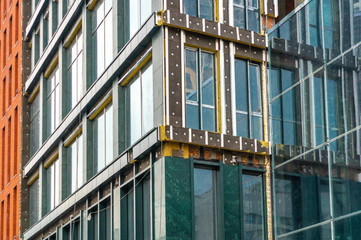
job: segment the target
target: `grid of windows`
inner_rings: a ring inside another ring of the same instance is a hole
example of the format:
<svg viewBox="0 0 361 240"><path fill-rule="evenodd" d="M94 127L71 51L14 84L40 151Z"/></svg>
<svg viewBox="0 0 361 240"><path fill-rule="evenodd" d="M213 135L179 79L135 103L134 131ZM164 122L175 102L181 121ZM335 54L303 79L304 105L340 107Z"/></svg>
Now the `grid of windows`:
<svg viewBox="0 0 361 240"><path fill-rule="evenodd" d="M236 135L249 138L253 138L261 140L263 139L262 122L262 100L261 95L262 91L261 87L260 68L258 64L255 64L245 60L239 59L235 59L235 84L234 82L235 90L235 111Z"/></svg>
<svg viewBox="0 0 361 240"><path fill-rule="evenodd" d="M185 68L186 102L186 127L196 129L212 131L216 131L216 121L215 98L215 58L213 54L197 49L187 49L185 51Z"/></svg>
<svg viewBox="0 0 361 240"><path fill-rule="evenodd" d="M112 0L101 0L93 11L92 16L92 38L93 48L92 46L93 54L93 59L94 63L92 67L94 71L94 80L98 78L102 74L106 67L110 64L113 59L113 21Z"/></svg>

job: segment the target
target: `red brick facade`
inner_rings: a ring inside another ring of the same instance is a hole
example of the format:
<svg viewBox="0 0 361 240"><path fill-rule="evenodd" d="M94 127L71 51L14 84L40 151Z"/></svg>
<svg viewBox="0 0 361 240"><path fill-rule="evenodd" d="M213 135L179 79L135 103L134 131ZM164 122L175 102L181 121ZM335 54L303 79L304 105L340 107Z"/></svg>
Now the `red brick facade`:
<svg viewBox="0 0 361 240"><path fill-rule="evenodd" d="M20 239L20 228L19 224L20 208L20 202L19 198L20 194L20 133L21 100L22 96L21 83L22 34L21 27L21 12L22 4L21 0L1 0L0 3L0 239Z"/></svg>

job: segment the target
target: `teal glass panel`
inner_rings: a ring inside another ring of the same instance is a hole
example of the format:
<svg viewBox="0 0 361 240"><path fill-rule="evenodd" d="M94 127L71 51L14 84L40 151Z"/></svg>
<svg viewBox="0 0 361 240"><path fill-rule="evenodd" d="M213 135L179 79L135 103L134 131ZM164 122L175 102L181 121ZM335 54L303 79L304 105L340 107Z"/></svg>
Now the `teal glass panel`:
<svg viewBox="0 0 361 240"><path fill-rule="evenodd" d="M247 63L245 60L237 59L235 61L235 82L236 102L236 110L238 110L248 112L248 94L247 73Z"/></svg>
<svg viewBox="0 0 361 240"><path fill-rule="evenodd" d="M318 226L305 230L283 237L277 238L280 240L305 240L303 239L312 240L327 240L332 239L331 225L330 224L326 224L324 225Z"/></svg>
<svg viewBox="0 0 361 240"><path fill-rule="evenodd" d="M354 239L361 239L361 227L360 229L361 216L360 214L342 219L334 222L334 238L335 240Z"/></svg>

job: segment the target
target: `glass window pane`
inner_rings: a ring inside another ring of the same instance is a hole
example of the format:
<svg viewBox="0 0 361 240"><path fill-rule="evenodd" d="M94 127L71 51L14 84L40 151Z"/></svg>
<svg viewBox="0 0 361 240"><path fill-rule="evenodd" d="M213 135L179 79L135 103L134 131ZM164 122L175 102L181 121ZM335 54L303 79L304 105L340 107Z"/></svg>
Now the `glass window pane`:
<svg viewBox="0 0 361 240"><path fill-rule="evenodd" d="M184 13L187 14L191 15L192 16L198 16L197 11L198 11L197 2L196 0L184 0Z"/></svg>
<svg viewBox="0 0 361 240"><path fill-rule="evenodd" d="M96 121L97 123L97 164L97 168L98 172L105 167L105 124L104 114L101 114Z"/></svg>
<svg viewBox="0 0 361 240"><path fill-rule="evenodd" d="M153 73L153 69L151 64L147 68L142 70L142 74L141 78L142 82L142 130L142 135L152 129L153 125Z"/></svg>
<svg viewBox="0 0 361 240"><path fill-rule="evenodd" d="M105 46L104 39L104 24L103 24L101 25L100 25L95 34L96 36L97 45L96 52L97 52L96 56L96 60L97 76L95 77L98 77L103 73L105 65L105 60L104 56L105 56L104 50Z"/></svg>
<svg viewBox="0 0 361 240"><path fill-rule="evenodd" d="M262 175L252 175L243 173L242 178L243 202L244 226L244 240L264 239L265 235L265 231L264 226L265 226L264 215L264 206L265 204L264 199L263 180Z"/></svg>
<svg viewBox="0 0 361 240"><path fill-rule="evenodd" d="M150 0L141 0L141 9L140 7L141 15L141 24L142 24L148 19L152 12L152 1Z"/></svg>
<svg viewBox="0 0 361 240"><path fill-rule="evenodd" d="M113 155L113 110L112 106L111 106L106 109L105 117L106 119L105 125L106 129L105 130L105 137L106 145L105 143L106 165L107 165L112 162L114 158Z"/></svg>
<svg viewBox="0 0 361 240"><path fill-rule="evenodd" d="M249 80L250 84L250 88L251 108L251 112L255 112L260 113L262 112L262 108L261 93L262 92L260 78L259 66L258 65L250 64L249 69L249 75L250 79Z"/></svg>
<svg viewBox="0 0 361 240"><path fill-rule="evenodd" d="M214 70L214 56L213 54L205 53L201 53L201 58L200 79L202 87L202 104L206 104L212 106L216 105L215 104L214 99L215 99L214 78L215 73Z"/></svg>
<svg viewBox="0 0 361 240"><path fill-rule="evenodd" d="M203 105L202 110L202 130L213 131L217 130L216 129L215 122L215 110L214 108L204 107Z"/></svg>
<svg viewBox="0 0 361 240"><path fill-rule="evenodd" d="M208 20L213 20L213 1L211 0L198 0L199 2L199 6L200 18L204 18Z"/></svg>
<svg viewBox="0 0 361 240"><path fill-rule="evenodd" d="M260 27L259 14L258 10L249 10L248 13L248 30L254 31L256 32L260 32Z"/></svg>
<svg viewBox="0 0 361 240"><path fill-rule="evenodd" d="M234 26L239 27L244 29L246 28L245 23L245 9L244 7L234 6Z"/></svg>
<svg viewBox="0 0 361 240"><path fill-rule="evenodd" d="M141 137L141 98L140 81L139 77L137 77L130 87L130 102L131 106L130 113L130 137L131 145Z"/></svg>
<svg viewBox="0 0 361 240"><path fill-rule="evenodd" d="M252 134L251 138L257 139L259 140L263 140L263 132L262 117L260 116L253 116L251 117L252 125Z"/></svg>
<svg viewBox="0 0 361 240"><path fill-rule="evenodd" d="M113 18L112 13L111 11L107 17L106 16L105 23L105 33L104 31L105 37L104 36L105 41L104 45L105 47L105 68L108 67L113 60Z"/></svg>
<svg viewBox="0 0 361 240"><path fill-rule="evenodd" d="M198 100L198 73L197 68L198 70L197 64L198 60L197 59L197 52L195 51L186 49L185 53L186 59L186 67L185 71L186 83L186 100L189 101L193 101L197 102Z"/></svg>
<svg viewBox="0 0 361 240"><path fill-rule="evenodd" d="M190 104L186 104L186 126L187 128L200 129L199 122L199 106L197 105Z"/></svg>
<svg viewBox="0 0 361 240"><path fill-rule="evenodd" d="M194 199L195 219L195 239L216 239L216 202L215 195L216 197L215 171L207 169L195 168L194 171L194 193L195 201Z"/></svg>
<svg viewBox="0 0 361 240"><path fill-rule="evenodd" d="M236 109L240 111L248 112L248 94L247 73L247 65L246 61L237 59L235 61L235 83L236 103Z"/></svg>
<svg viewBox="0 0 361 240"><path fill-rule="evenodd" d="M39 180L36 180L30 187L30 194L29 198L30 202L29 217L30 226L31 226L39 220L39 215L40 217L39 210Z"/></svg>
<svg viewBox="0 0 361 240"><path fill-rule="evenodd" d="M130 38L134 37L133 36L138 30L140 26L140 22L139 24L140 18L140 7L138 3L138 0L129 0L129 10L130 8L129 15L129 22Z"/></svg>
<svg viewBox="0 0 361 240"><path fill-rule="evenodd" d="M248 114L237 113L236 116L237 136L240 136L248 138L250 137L249 130L249 119Z"/></svg>

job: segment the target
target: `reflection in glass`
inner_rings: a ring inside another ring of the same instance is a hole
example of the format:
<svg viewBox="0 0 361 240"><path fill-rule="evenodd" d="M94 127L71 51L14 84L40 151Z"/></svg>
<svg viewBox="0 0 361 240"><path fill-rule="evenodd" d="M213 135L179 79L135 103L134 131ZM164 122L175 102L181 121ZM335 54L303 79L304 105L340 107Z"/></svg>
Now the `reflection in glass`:
<svg viewBox="0 0 361 240"><path fill-rule="evenodd" d="M213 11L214 13L213 1L205 0L184 0L183 5L184 3L184 13L189 14L189 15L201 18L205 18L205 19L213 21Z"/></svg>
<svg viewBox="0 0 361 240"><path fill-rule="evenodd" d="M208 169L194 168L194 193L195 201L194 205L195 215L195 239L216 239L216 212L217 208L216 197L216 171Z"/></svg>
<svg viewBox="0 0 361 240"><path fill-rule="evenodd" d="M264 217L264 198L263 181L262 174L256 175L244 173L242 175L243 205L244 233L244 240L253 240L255 239L260 240L264 239L265 235L265 231L264 226L265 226Z"/></svg>
<svg viewBox="0 0 361 240"><path fill-rule="evenodd" d="M215 131L216 127L215 98L215 82L214 55L199 50L185 49L185 63L186 67L185 70L186 104L186 126L189 128L199 129L211 131Z"/></svg>

